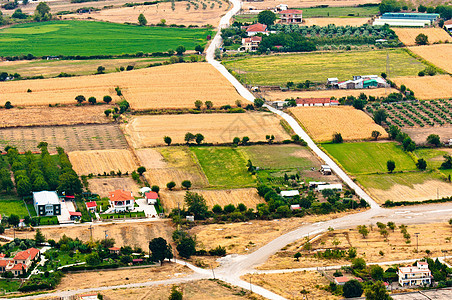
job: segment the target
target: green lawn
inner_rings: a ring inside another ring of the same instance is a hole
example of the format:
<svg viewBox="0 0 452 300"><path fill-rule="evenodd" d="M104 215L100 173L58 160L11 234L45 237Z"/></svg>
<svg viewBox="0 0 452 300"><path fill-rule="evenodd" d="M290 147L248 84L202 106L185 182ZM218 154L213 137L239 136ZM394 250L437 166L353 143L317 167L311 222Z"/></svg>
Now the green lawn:
<svg viewBox="0 0 452 300"><path fill-rule="evenodd" d="M12 214L18 215L21 218L29 215L25 205L23 201L18 197L14 195L10 195L0 194L0 214L8 216Z"/></svg>
<svg viewBox="0 0 452 300"><path fill-rule="evenodd" d="M0 282L0 290L2 293L4 292L8 293L17 291L20 286L20 282L19 280L1 279Z"/></svg>
<svg viewBox="0 0 452 300"><path fill-rule="evenodd" d="M383 174L359 175L357 177L357 181L367 188L371 188L384 190L388 190L395 185L403 185L412 188L414 184L421 184L428 180L440 180L441 176L434 172L408 172L403 173Z"/></svg>
<svg viewBox="0 0 452 300"><path fill-rule="evenodd" d="M311 158L313 156L306 147L295 145L256 145L254 146L249 146L240 148L250 159L254 165L260 168L271 169L281 169L302 167L303 168L309 168L315 166Z"/></svg>
<svg viewBox="0 0 452 300"><path fill-rule="evenodd" d="M201 167L208 179L209 183L212 187L225 188L234 188L254 186L256 182L255 178L246 169L247 159L244 155L238 148L226 147L190 147L191 151L195 154L201 166Z"/></svg>
<svg viewBox="0 0 452 300"><path fill-rule="evenodd" d="M50 22L20 24L0 30L0 53L4 56L10 56L30 53L36 56L57 55L80 55L84 56L129 54L141 51L146 53L155 52L163 52L183 44L187 50L193 49L198 44L205 44L207 35L212 35L214 31L207 29L177 28L163 27L144 27L132 25L87 21L49 21Z"/></svg>
<svg viewBox="0 0 452 300"><path fill-rule="evenodd" d="M370 17L375 15L379 13L379 9L378 6L360 7L356 7L351 6L347 7L329 7L325 8L317 7L305 8L301 8L303 11L303 18L318 17Z"/></svg>
<svg viewBox="0 0 452 300"><path fill-rule="evenodd" d="M263 85L284 85L290 81L297 83L308 80L316 82L326 82L327 78L332 77L337 77L340 81L351 79L353 75L360 74L379 74L386 71L386 54L389 53L391 73L392 77L415 75L426 66L411 56L401 49L394 49L390 50L356 51L321 53L311 53L265 56L242 58L235 60L224 61L224 65L228 68L235 70L240 69L240 76L252 84Z"/></svg>
<svg viewBox="0 0 452 300"><path fill-rule="evenodd" d="M409 155L405 153L397 143L391 142L376 143L374 142L358 142L360 143L324 144L322 145L330 155L331 155L349 172L353 174L361 174L381 172L387 172L387 168L386 164L388 160L394 160L396 167L395 171L417 170L414 162Z"/></svg>
<svg viewBox="0 0 452 300"><path fill-rule="evenodd" d="M131 213L122 214L118 213L106 214L100 214L100 217L103 219L113 219L128 218L141 217L145 217L145 213L143 212L129 212Z"/></svg>
<svg viewBox="0 0 452 300"><path fill-rule="evenodd" d="M444 161L443 155L448 154L448 152L443 150L437 149L417 149L413 152L419 159L422 158L427 162L427 168L430 169L438 169Z"/></svg>

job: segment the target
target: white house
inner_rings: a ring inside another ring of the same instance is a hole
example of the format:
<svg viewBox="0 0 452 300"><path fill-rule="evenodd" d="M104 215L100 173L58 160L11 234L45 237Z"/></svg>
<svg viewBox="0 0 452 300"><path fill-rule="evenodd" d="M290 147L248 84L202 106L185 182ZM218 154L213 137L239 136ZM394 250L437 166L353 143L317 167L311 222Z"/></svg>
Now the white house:
<svg viewBox="0 0 452 300"><path fill-rule="evenodd" d="M134 209L134 206L135 200L132 194L133 193L129 191L119 190L119 189L112 192L109 192L109 201L110 205L114 212L130 211Z"/></svg>
<svg viewBox="0 0 452 300"><path fill-rule="evenodd" d="M249 52L253 51L257 51L260 43L262 41L262 37L258 36L250 36L252 37L242 38L242 46L240 50L245 51L249 51Z"/></svg>
<svg viewBox="0 0 452 300"><path fill-rule="evenodd" d="M427 285L431 284L432 274L428 267L428 262L419 262L419 260L415 266L401 267L398 268L399 284L402 286L416 286Z"/></svg>
<svg viewBox="0 0 452 300"><path fill-rule="evenodd" d="M281 191L280 194L282 197L293 197L299 195L299 191L297 190L291 190L289 191Z"/></svg>
<svg viewBox="0 0 452 300"><path fill-rule="evenodd" d="M329 189L333 190L342 191L342 184L325 184L321 185L318 185L316 189L316 190L320 192L321 191Z"/></svg>
<svg viewBox="0 0 452 300"><path fill-rule="evenodd" d="M148 204L153 205L157 203L157 199L159 198L158 194L156 192L150 191L145 193L145 199L147 203Z"/></svg>
<svg viewBox="0 0 452 300"><path fill-rule="evenodd" d="M61 215L61 204L58 196L55 191L41 191L39 192L33 192L33 203L38 216L56 216Z"/></svg>

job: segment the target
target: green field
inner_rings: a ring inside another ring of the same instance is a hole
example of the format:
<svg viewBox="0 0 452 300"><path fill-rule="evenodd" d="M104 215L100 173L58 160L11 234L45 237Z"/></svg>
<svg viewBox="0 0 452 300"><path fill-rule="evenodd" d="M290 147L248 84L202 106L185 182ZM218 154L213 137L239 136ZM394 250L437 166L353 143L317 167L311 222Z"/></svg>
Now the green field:
<svg viewBox="0 0 452 300"><path fill-rule="evenodd" d="M427 163L427 168L430 169L438 169L444 161L444 160L443 156L449 152L439 149L425 149L421 148L415 150L414 153L418 159L423 158Z"/></svg>
<svg viewBox="0 0 452 300"><path fill-rule="evenodd" d="M254 186L256 182L255 178L246 169L247 159L239 149L230 147L192 147L191 150L195 155L203 171L208 179L209 183L212 187L223 188L234 188Z"/></svg>
<svg viewBox="0 0 452 300"><path fill-rule="evenodd" d="M355 51L326 53L310 53L283 55L276 55L245 58L234 60L225 61L224 64L227 68L234 70L240 70L240 77L251 84L264 85L284 85L290 81L297 83L308 80L316 82L326 82L327 78L332 77L337 77L340 81L351 79L353 75L362 74L379 74L386 71L386 55L388 52L390 60L391 77L417 75L419 71L427 67L401 49L392 49L394 50Z"/></svg>
<svg viewBox="0 0 452 300"><path fill-rule="evenodd" d="M360 175L356 176L358 182L367 188L371 188L384 190L388 190L395 185L403 185L412 188L414 184L421 184L428 180L440 180L441 176L434 172L408 172L403 173L383 174Z"/></svg>
<svg viewBox="0 0 452 300"><path fill-rule="evenodd" d="M13 214L17 215L22 218L29 215L26 207L24 203L21 199L14 195L10 195L0 194L0 214L4 216L8 216L12 214Z"/></svg>
<svg viewBox="0 0 452 300"><path fill-rule="evenodd" d="M360 7L356 7L350 6L348 7L329 7L325 8L317 7L305 8L301 8L303 11L303 18L322 17L370 17L378 14L379 10L378 6Z"/></svg>
<svg viewBox="0 0 452 300"><path fill-rule="evenodd" d="M305 147L294 145L256 145L254 146L244 147L240 149L250 158L254 166L265 169L278 169L295 168L299 167L304 168L309 168L314 166L310 151Z"/></svg>
<svg viewBox="0 0 452 300"><path fill-rule="evenodd" d="M36 56L59 55L77 55L86 56L131 54L141 51L146 53L155 52L163 52L181 45L185 46L186 50L193 49L198 44L205 44L207 35L213 35L212 31L208 29L176 28L164 27L144 27L132 25L86 21L49 21L51 22L21 24L0 30L0 52L2 56L10 56L30 53Z"/></svg>
<svg viewBox="0 0 452 300"><path fill-rule="evenodd" d="M334 157L347 171L353 174L365 174L381 172L387 172L387 168L386 164L388 160L393 160L396 166L395 171L417 170L415 164L409 155L405 153L397 143L391 142L376 143L372 142L358 142L360 143L322 144L322 145L330 155Z"/></svg>

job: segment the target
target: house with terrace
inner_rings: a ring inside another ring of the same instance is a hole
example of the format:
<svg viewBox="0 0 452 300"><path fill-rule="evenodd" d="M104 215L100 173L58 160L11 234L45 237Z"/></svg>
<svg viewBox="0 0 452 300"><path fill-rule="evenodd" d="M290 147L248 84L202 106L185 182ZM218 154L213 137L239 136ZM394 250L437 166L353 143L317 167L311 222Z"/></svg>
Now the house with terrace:
<svg viewBox="0 0 452 300"><path fill-rule="evenodd" d="M112 192L109 192L109 200L110 206L113 212L119 212L130 211L134 209L135 199L133 196L132 192L118 189Z"/></svg>

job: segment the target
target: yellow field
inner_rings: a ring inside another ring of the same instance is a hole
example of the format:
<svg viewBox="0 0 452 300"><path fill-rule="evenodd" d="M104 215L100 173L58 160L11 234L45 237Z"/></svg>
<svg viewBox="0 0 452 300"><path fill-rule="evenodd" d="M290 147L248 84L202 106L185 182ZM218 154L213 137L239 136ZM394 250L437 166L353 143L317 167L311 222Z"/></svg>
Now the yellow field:
<svg viewBox="0 0 452 300"><path fill-rule="evenodd" d="M402 77L394 78L393 81L399 86L403 84L409 89L413 90L414 94L417 98L422 100L433 99L443 99L447 98L452 97L452 77L448 75L438 75L434 76L412 77Z"/></svg>
<svg viewBox="0 0 452 300"><path fill-rule="evenodd" d="M195 114L173 115L143 116L134 117L125 126L125 131L130 137L135 148L151 147L164 144L163 137L167 136L171 137L173 143L185 144L184 137L187 132L204 134L205 142L212 143L231 143L234 137L239 137L248 136L251 141L265 141L265 137L270 134L275 136L275 141L281 141L290 137L280 124L280 118L274 114L270 113L241 113L237 114L219 113L212 114Z"/></svg>
<svg viewBox="0 0 452 300"><path fill-rule="evenodd" d="M282 2L292 8L309 7L313 7L321 5L336 6L352 6L360 4L371 3L379 3L379 0L337 0L339 1L331 0L290 0ZM247 11L251 7L258 9L267 9L272 8L272 9L276 7L276 5L283 3L278 0L265 0L261 2L244 2L242 8Z"/></svg>
<svg viewBox="0 0 452 300"><path fill-rule="evenodd" d="M355 90L339 89L329 90L307 91L290 91L286 92L278 91L268 91L262 92L262 96L266 99L273 101L283 101L290 98L328 98L335 97L338 99L342 97L353 96L358 97L362 93L371 96L379 97L386 96L390 93L394 92L398 92L397 90L392 88L387 90L383 88L377 88L375 89L365 89Z"/></svg>
<svg viewBox="0 0 452 300"><path fill-rule="evenodd" d="M369 18L304 18L303 21L304 21L303 25L306 26L311 26L315 25L320 26L328 26L329 24L333 24L337 26L360 26L367 23L369 20Z"/></svg>
<svg viewBox="0 0 452 300"><path fill-rule="evenodd" d="M82 94L87 98L94 95L100 102L104 95L111 95L114 101L118 101L120 97L116 96L115 87L120 87L125 97L133 109L139 110L146 109L173 108L193 108L195 100L212 101L215 107L227 104L233 105L237 99L245 101L236 91L230 83L213 67L207 63L182 63L177 64L116 73L65 78L57 78L36 80L0 82L0 94L14 105L43 105L59 103L64 104L76 104L75 97ZM29 88L33 92L26 92Z"/></svg>
<svg viewBox="0 0 452 300"><path fill-rule="evenodd" d="M432 45L413 47L409 47L408 49L420 56L426 60L443 69L447 72L451 74L452 72L452 60L450 59L452 55L452 44L438 44L436 45Z"/></svg>
<svg viewBox="0 0 452 300"><path fill-rule="evenodd" d="M264 200L257 194L257 190L254 188L242 188L244 189L220 190L191 190L194 192L201 194L206 201L207 205L211 208L216 204L217 204L223 207L228 204L232 204L236 205L240 203L244 204L249 208L256 209L256 205L260 203L264 203ZM169 191L165 189L164 191L160 191L161 200L163 205L167 211L178 207L178 202L181 208L185 205L184 198L186 191Z"/></svg>
<svg viewBox="0 0 452 300"><path fill-rule="evenodd" d="M290 112L295 116L313 139L318 142L331 141L334 133L341 133L343 140L357 140L370 139L372 131L376 130L380 132L383 139L388 136L385 130L374 122L367 114L362 111L349 106L338 106L336 107L300 107L290 108Z"/></svg>
<svg viewBox="0 0 452 300"><path fill-rule="evenodd" d="M132 192L134 196L138 196L140 187L130 176L126 177L119 177L111 178L108 177L104 178L96 178L88 179L89 188L92 193L99 194L100 197L108 197L109 193L110 192L115 190L120 189Z"/></svg>
<svg viewBox="0 0 452 300"><path fill-rule="evenodd" d="M91 173L95 175L104 173L105 171L108 175L112 170L116 172L120 171L123 173L128 172L129 174L138 168L138 166L132 154L129 150L121 149L111 149L107 150L76 151L67 153L77 175L87 175Z"/></svg>
<svg viewBox="0 0 452 300"><path fill-rule="evenodd" d="M399 40L407 46L411 46L416 45L415 38L420 34L424 34L428 36L428 40L430 44L437 42L443 42L443 43L447 41L451 42L452 40L451 36L443 29L439 28L400 28L394 27L396 28L392 28L395 32L399 38Z"/></svg>

